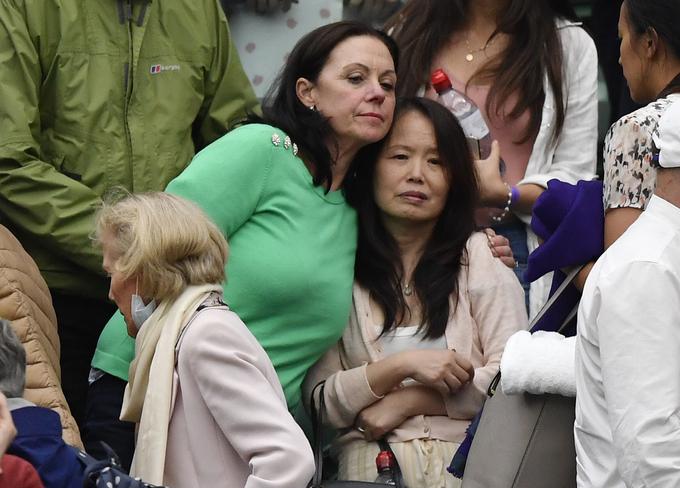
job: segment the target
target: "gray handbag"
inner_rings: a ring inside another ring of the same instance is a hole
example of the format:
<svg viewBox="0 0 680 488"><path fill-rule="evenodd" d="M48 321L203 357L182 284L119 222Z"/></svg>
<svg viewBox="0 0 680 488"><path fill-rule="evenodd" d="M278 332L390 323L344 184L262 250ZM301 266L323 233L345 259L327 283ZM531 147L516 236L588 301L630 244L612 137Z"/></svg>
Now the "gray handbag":
<svg viewBox="0 0 680 488"><path fill-rule="evenodd" d="M487 399L468 457L461 488L576 488L576 459L573 430L575 414L575 398L551 394L536 395L532 394L505 395L501 390L495 390L500 378L500 371L490 385ZM571 272L533 320L532 325L538 322L571 282L582 267L578 267ZM562 324L558 331L562 330L574 317L578 307L577 302Z"/></svg>

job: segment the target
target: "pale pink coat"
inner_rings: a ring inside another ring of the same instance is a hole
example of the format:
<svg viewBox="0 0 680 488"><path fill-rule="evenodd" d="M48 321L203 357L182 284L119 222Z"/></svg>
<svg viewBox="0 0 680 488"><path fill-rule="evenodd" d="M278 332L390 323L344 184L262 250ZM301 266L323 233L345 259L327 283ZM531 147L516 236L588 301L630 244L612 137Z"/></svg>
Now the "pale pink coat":
<svg viewBox="0 0 680 488"><path fill-rule="evenodd" d="M287 410L285 398L276 373L266 353L237 315L221 307L201 310L180 337L173 383L173 409L169 426L164 484L173 488L305 488L313 475L314 465L312 451L304 434Z"/></svg>

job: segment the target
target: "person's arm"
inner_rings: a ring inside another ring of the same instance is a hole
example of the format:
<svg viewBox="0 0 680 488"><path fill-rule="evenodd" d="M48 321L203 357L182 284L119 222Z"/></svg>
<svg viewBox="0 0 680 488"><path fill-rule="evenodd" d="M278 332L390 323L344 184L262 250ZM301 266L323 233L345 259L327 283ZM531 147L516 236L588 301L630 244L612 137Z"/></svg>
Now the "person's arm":
<svg viewBox="0 0 680 488"><path fill-rule="evenodd" d="M422 385L415 385L399 389L389 393L382 399L362 410L356 420L355 425L363 431L364 438L368 441L379 439L399 426L409 418L418 415L435 415L442 416L447 415L446 406L442 395L432 388Z"/></svg>
<svg viewBox="0 0 680 488"><path fill-rule="evenodd" d="M101 253L91 242L95 210L100 203L100 197L84 184L60 172L57 168L63 161L46 159L40 148L41 126L39 101L42 75L36 36L29 31L23 11L14 1L6 0L0 2L0 57L2 64L0 71L0 189L0 215L11 222L12 227L40 242L42 246L93 272L101 273Z"/></svg>
<svg viewBox="0 0 680 488"><path fill-rule="evenodd" d="M303 389L305 401L309 401L312 390L319 381L326 380L325 390L326 420L329 424L337 428L345 428L355 425L357 417L365 409L390 396L404 379L413 378L429 390L428 395L435 393L441 399L443 395L455 393L472 380L474 372L470 363L454 351L444 350L409 350L394 354L375 362L352 368L348 368L343 364L341 351L344 346L342 340L330 350L309 370ZM412 390L409 399L413 400L417 390Z"/></svg>
<svg viewBox="0 0 680 488"><path fill-rule="evenodd" d="M676 270L666 268L657 263L634 262L600 280L599 293L600 302L597 325L604 393L618 469L627 487L645 486L649 487L676 486L679 478L678 463L680 456L680 383L677 378L680 371L680 309L677 305L680 294L680 281Z"/></svg>
<svg viewBox="0 0 680 488"><path fill-rule="evenodd" d="M474 380L455 394L444 396L448 417L460 419L469 419L475 415L483 403L487 389L493 377L498 371L502 354L507 340L514 332L528 329L528 324L523 291L513 272L493 257L489 251L483 236L475 235L470 240L468 246L469 263L467 284L472 318L477 327L483 353L483 363L474 369Z"/></svg>
<svg viewBox="0 0 680 488"><path fill-rule="evenodd" d="M194 320L185 334L180 348L178 370L186 369L189 380L195 382L201 395L215 422L232 447L249 467L250 473L245 483L246 488L282 488L306 486L314 473L314 462L311 448L303 432L288 411L280 385L273 385L264 373L269 367L275 382L276 377L268 357L256 340L235 314L221 310L205 310ZM180 374L180 384L185 377Z"/></svg>
<svg viewBox="0 0 680 488"><path fill-rule="evenodd" d="M228 240L232 234L254 215L270 181L270 176L276 151L285 151L272 145L271 136L276 130L269 126L253 124L238 129L217 140L196 155L188 167L176 178L168 184L166 191L190 200L198 204L218 226Z"/></svg>
<svg viewBox="0 0 680 488"><path fill-rule="evenodd" d="M508 194L510 187L504 182L500 172L500 149L497 141L493 141L490 155L486 159L474 161L480 187L480 200L482 205L491 207L504 208L508 202ZM527 183L516 186L519 196L509 209L522 213L530 214L536 200L545 189L544 187L537 184Z"/></svg>
<svg viewBox="0 0 680 488"><path fill-rule="evenodd" d="M639 217L654 191L656 181L655 170L651 165L653 142L650 128L652 124L648 119L643 124L635 117L626 116L611 126L604 141L603 162L604 169L603 196L605 210L604 229L604 250L608 249ZM586 280L595 262L588 263L574 280L574 284L579 290L583 290Z"/></svg>
<svg viewBox="0 0 680 488"><path fill-rule="evenodd" d="M242 66L235 44L231 38L226 18L216 2L207 2L215 12L211 12L214 22L214 31L216 37L212 63L206 75L204 100L194 125L194 141L197 152L223 135L233 127L234 123L243 120L248 113L255 113L260 111L258 102L248 78Z"/></svg>
<svg viewBox="0 0 680 488"><path fill-rule="evenodd" d="M624 207L622 208L615 208L610 210L605 213L604 235L604 249L609 248L637 219L642 213L642 209L631 207ZM593 261L585 264L584 268L578 273L573 282L574 286L580 291L583 290L586 281L595 263Z"/></svg>

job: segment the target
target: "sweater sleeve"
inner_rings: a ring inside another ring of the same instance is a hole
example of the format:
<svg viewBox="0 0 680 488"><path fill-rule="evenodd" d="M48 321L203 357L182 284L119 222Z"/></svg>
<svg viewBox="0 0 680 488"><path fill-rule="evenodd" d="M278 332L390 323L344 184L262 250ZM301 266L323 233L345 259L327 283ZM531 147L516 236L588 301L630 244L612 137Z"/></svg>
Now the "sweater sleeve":
<svg viewBox="0 0 680 488"><path fill-rule="evenodd" d="M250 467L250 474L244 488L281 488L306 486L314 473L314 463L311 448L304 434L288 411L280 385L271 382L276 381L276 375L267 355L243 323L234 313L211 309L202 313L187 330L181 345L177 371L185 369L187 377L180 376L180 382L187 380L196 384L203 400L223 434L241 458Z"/></svg>
<svg viewBox="0 0 680 488"><path fill-rule="evenodd" d="M275 132L283 139L281 132L270 126L258 124L252 124L238 128L219 139L197 154L187 168L167 186L166 191L196 202L218 226L227 239L257 212L257 208L266 186L272 165L272 136Z"/></svg>
<svg viewBox="0 0 680 488"><path fill-rule="evenodd" d="M168 185L167 191L198 203L215 222L227 239L242 225L255 214L267 181L271 167L272 134L279 131L270 126L253 124L232 131L201 151L184 171ZM129 364L134 356L134 340L128 336L123 316L120 311L116 311L100 336L92 362L92 366L127 381Z"/></svg>
<svg viewBox="0 0 680 488"><path fill-rule="evenodd" d="M58 254L96 273L101 273L101 254L90 240L96 208L102 202L96 193L78 180L78 175L68 176L57 169L65 164L63 158L50 159L41 153L39 142L41 134L39 95L41 87L41 66L36 45L39 41L29 30L23 9L10 0L0 0L0 119L0 215L11 222L11 226Z"/></svg>
<svg viewBox="0 0 680 488"><path fill-rule="evenodd" d="M477 328L481 344L483 357L482 365L476 369L473 381L458 392L445 397L446 409L449 417L459 419L468 419L473 417L483 404L489 384L498 371L502 354L507 340L514 332L528 329L528 323L523 290L513 272L492 255L485 238L482 234L474 234L468 244L468 289L472 318Z"/></svg>
<svg viewBox="0 0 680 488"><path fill-rule="evenodd" d="M374 393L371 388L366 373L366 364L346 370L343 365L340 352L342 345L342 340L328 351L310 370L303 385L303 396L307 410L311 411L311 397L314 387L321 381L326 380L324 391L325 403L324 422L336 428L347 428L353 425L356 417L362 410L382 398Z"/></svg>

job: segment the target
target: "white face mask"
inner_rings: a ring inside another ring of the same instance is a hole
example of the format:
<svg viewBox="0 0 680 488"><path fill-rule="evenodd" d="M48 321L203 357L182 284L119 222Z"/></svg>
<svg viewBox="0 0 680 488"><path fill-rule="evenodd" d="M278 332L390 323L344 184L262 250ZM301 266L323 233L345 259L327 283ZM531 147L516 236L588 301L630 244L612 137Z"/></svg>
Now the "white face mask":
<svg viewBox="0 0 680 488"><path fill-rule="evenodd" d="M138 331L139 331L146 320L150 317L157 307L155 299L152 299L149 303L145 305L143 299L136 293L131 296L131 311L132 319ZM137 285L137 292L138 290L138 283Z"/></svg>

